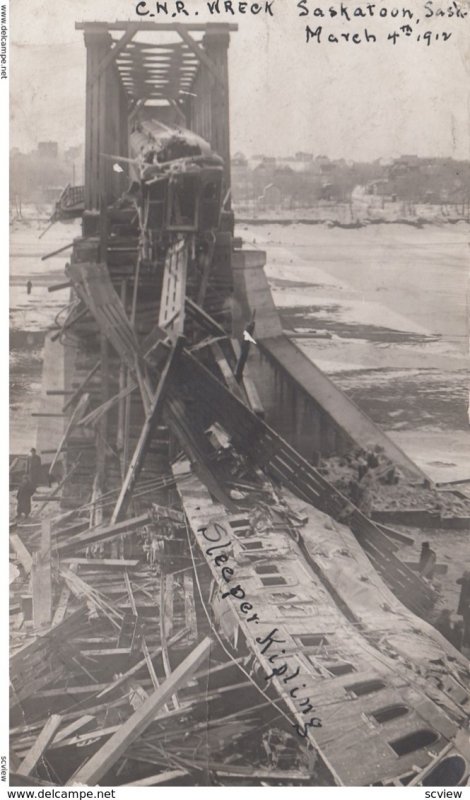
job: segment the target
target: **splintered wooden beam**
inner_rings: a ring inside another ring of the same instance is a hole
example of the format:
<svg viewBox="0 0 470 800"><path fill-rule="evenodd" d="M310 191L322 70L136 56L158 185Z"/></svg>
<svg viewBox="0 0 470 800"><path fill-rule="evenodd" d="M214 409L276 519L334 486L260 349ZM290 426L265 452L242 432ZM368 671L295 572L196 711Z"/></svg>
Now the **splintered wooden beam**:
<svg viewBox="0 0 470 800"><path fill-rule="evenodd" d="M71 594L70 590L68 586L64 586L61 591L61 593L54 614L52 622L53 627L61 623L65 616L69 599Z"/></svg>
<svg viewBox="0 0 470 800"><path fill-rule="evenodd" d="M73 721L68 725L58 732L54 737L52 744L56 746L60 743L79 730L95 721L95 717L91 715L87 714L78 719Z"/></svg>
<svg viewBox="0 0 470 800"><path fill-rule="evenodd" d="M52 618L52 576L51 553L51 524L49 519L42 522L41 531L41 543L39 551L34 554L32 568L32 590L33 624L36 631L50 626Z"/></svg>
<svg viewBox="0 0 470 800"><path fill-rule="evenodd" d="M132 458L111 518L110 523L115 524L124 514L130 499L130 495L141 470L149 443L151 439L158 417L161 412L165 396L165 392L168 378L183 348L184 338L178 337L168 357L162 372L154 395Z"/></svg>
<svg viewBox="0 0 470 800"><path fill-rule="evenodd" d="M188 774L186 771L180 770L173 770L143 778L127 784L123 784L123 786L154 786L163 783L167 783L178 778L183 777Z"/></svg>
<svg viewBox="0 0 470 800"><path fill-rule="evenodd" d="M12 546L15 551L17 557L26 573L28 575L31 571L33 560L31 555L19 536L20 535L14 534L10 534L10 542Z"/></svg>
<svg viewBox="0 0 470 800"><path fill-rule="evenodd" d="M90 567L99 567L116 568L122 570L126 568L131 568L135 567L140 563L138 559L102 558L70 557L63 557L62 561L69 564L73 564Z"/></svg>
<svg viewBox="0 0 470 800"><path fill-rule="evenodd" d="M210 638L206 637L183 661L155 692L143 703L119 729L73 776L66 785L82 784L87 785L96 785L99 781L126 751L134 741L139 738L153 720L156 714L175 691L187 682L199 666L209 655L212 643Z"/></svg>
<svg viewBox="0 0 470 800"><path fill-rule="evenodd" d="M39 735L31 748L28 752L18 768L17 774L25 776L29 776L34 769L46 749L53 738L62 721L61 715L52 715L47 721Z"/></svg>
<svg viewBox="0 0 470 800"><path fill-rule="evenodd" d="M148 523L153 517L153 513L150 511L136 517L131 518L115 524L102 527L98 527L75 535L67 541L57 543L56 548L60 553L76 550L80 550L88 546L97 542L105 541L129 532Z"/></svg>

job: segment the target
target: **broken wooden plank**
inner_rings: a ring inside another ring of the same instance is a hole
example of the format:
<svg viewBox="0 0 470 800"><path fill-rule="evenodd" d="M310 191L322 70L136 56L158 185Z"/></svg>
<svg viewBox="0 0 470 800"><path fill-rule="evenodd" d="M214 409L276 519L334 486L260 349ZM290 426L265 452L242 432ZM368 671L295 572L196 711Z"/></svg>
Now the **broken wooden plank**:
<svg viewBox="0 0 470 800"><path fill-rule="evenodd" d="M33 624L36 631L49 627L52 620L52 576L51 553L51 524L49 519L42 522L41 531L41 542L39 551L33 554L32 574L32 586Z"/></svg>
<svg viewBox="0 0 470 800"><path fill-rule="evenodd" d="M139 559L125 559L99 558L73 557L64 556L61 560L65 563L91 567L101 567L122 569L127 568L134 568L138 566L140 562Z"/></svg>
<svg viewBox="0 0 470 800"><path fill-rule="evenodd" d="M188 573L185 573L183 577L184 597L185 621L186 627L188 627L190 632L189 637L190 641L193 641L197 639L197 618L194 597L194 588L192 576Z"/></svg>
<svg viewBox="0 0 470 800"><path fill-rule="evenodd" d="M56 746L68 737L92 722L95 721L95 716L86 713L85 715L73 721L58 732L54 737L51 745Z"/></svg>
<svg viewBox="0 0 470 800"><path fill-rule="evenodd" d="M189 773L183 770L173 770L143 778L127 784L123 784L123 786L153 786L164 783L168 783L178 778L183 777Z"/></svg>
<svg viewBox="0 0 470 800"><path fill-rule="evenodd" d="M132 648L120 647L115 648L101 649L93 649L81 650L80 652L82 656L93 657L113 657L132 654Z"/></svg>
<svg viewBox="0 0 470 800"><path fill-rule="evenodd" d="M94 543L105 541L132 531L144 525L153 519L153 515L152 511L149 511L136 517L121 521L113 525L108 525L104 527L98 527L73 536L64 542L57 543L56 548L60 553L78 549L82 549Z"/></svg>
<svg viewBox="0 0 470 800"><path fill-rule="evenodd" d="M212 643L210 638L206 637L183 661L156 691L144 702L106 743L72 776L67 785L81 784L88 785L96 785L99 781L125 752L128 748L146 729L154 719L157 712L177 689L186 683L199 666L209 655Z"/></svg>
<svg viewBox="0 0 470 800"><path fill-rule="evenodd" d="M52 621L52 625L53 627L61 623L64 619L67 607L71 592L68 586L63 586L54 615Z"/></svg>
<svg viewBox="0 0 470 800"><path fill-rule="evenodd" d="M28 575L31 571L33 560L31 555L19 536L18 534L10 534L10 542L23 568Z"/></svg>
<svg viewBox="0 0 470 800"><path fill-rule="evenodd" d="M162 574L160 581L160 606L159 611L160 631L162 654L162 658L165 674L168 678L171 674L171 669L167 641L167 636L171 634L173 623L173 606L174 576ZM176 692L171 699L175 708L179 708L180 704Z"/></svg>
<svg viewBox="0 0 470 800"><path fill-rule="evenodd" d="M61 715L52 715L47 721L33 745L26 755L18 768L17 773L24 776L29 776L32 772L46 749L53 738L62 721Z"/></svg>
<svg viewBox="0 0 470 800"><path fill-rule="evenodd" d="M210 347L216 362L220 370L224 380L229 390L242 402L246 404L246 399L240 386L236 379L231 367L226 358L221 346L218 342L213 342Z"/></svg>

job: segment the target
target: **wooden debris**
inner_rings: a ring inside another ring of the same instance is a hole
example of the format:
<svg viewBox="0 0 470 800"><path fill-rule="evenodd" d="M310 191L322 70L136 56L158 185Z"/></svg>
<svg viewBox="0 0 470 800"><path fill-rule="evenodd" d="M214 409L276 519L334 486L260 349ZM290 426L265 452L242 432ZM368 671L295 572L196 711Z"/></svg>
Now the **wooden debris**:
<svg viewBox="0 0 470 800"><path fill-rule="evenodd" d="M33 560L31 555L18 534L10 533L10 542L23 568L28 575L31 571Z"/></svg>
<svg viewBox="0 0 470 800"><path fill-rule="evenodd" d="M39 551L33 555L32 574L33 624L35 629L38 630L49 627L52 620L52 576L51 553L51 524L49 520L45 520L42 524L41 531L41 543Z"/></svg>
<svg viewBox="0 0 470 800"><path fill-rule="evenodd" d="M74 775L66 785L82 784L87 785L96 785L127 749L145 730L155 717L158 711L172 694L190 678L200 664L208 657L211 647L211 640L207 636L184 660L157 690L131 716L119 729Z"/></svg>
<svg viewBox="0 0 470 800"><path fill-rule="evenodd" d="M73 721L58 732L52 740L52 745L56 746L73 734L95 721L95 716L86 713L85 715Z"/></svg>
<svg viewBox="0 0 470 800"><path fill-rule="evenodd" d="M168 783L180 777L187 775L187 772L182 770L173 770L171 771L165 772L154 775L129 783L122 785L125 786L153 786L164 783Z"/></svg>
<svg viewBox="0 0 470 800"><path fill-rule="evenodd" d="M35 767L54 736L62 721L61 715L52 715L47 722L30 750L28 752L18 768L17 772L21 775L28 776L32 773Z"/></svg>
<svg viewBox="0 0 470 800"><path fill-rule="evenodd" d="M134 675L138 673L148 663L147 656L146 656L98 694L97 698L103 697L117 688ZM187 634L187 630L182 630L168 641L168 646L175 644ZM152 659L161 654L162 650L162 646L159 646L148 655Z"/></svg>
<svg viewBox="0 0 470 800"><path fill-rule="evenodd" d="M65 542L57 543L56 548L60 553L72 550L80 550L98 542L102 542L132 531L146 524L152 519L153 515L151 511L136 517L124 520L115 524L112 524L86 531L73 537Z"/></svg>
<svg viewBox="0 0 470 800"><path fill-rule="evenodd" d="M171 351L161 375L147 415L125 478L123 482L119 496L111 518L111 524L115 524L122 516L126 509L129 501L129 497L142 468L145 455L163 405L168 377L177 362L183 347L183 337L179 337Z"/></svg>
<svg viewBox="0 0 470 800"><path fill-rule="evenodd" d="M63 563L74 564L78 566L85 566L93 568L98 568L121 569L137 567L140 562L136 559L87 558L85 557L68 557L66 556L61 559Z"/></svg>
<svg viewBox="0 0 470 800"><path fill-rule="evenodd" d="M194 588L192 576L188 573L185 573L183 577L184 597L185 619L186 625L190 632L189 639L191 642L197 639L197 618L194 597Z"/></svg>

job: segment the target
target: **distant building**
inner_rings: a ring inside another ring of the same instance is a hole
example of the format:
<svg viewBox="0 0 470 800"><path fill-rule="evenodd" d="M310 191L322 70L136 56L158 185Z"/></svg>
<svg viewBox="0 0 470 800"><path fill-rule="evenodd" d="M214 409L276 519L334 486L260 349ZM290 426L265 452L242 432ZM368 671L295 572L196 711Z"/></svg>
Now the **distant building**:
<svg viewBox="0 0 470 800"><path fill-rule="evenodd" d="M282 191L277 185L273 184L268 184L264 189L263 194L260 198L260 204L267 208L278 208L281 206L282 198Z"/></svg>

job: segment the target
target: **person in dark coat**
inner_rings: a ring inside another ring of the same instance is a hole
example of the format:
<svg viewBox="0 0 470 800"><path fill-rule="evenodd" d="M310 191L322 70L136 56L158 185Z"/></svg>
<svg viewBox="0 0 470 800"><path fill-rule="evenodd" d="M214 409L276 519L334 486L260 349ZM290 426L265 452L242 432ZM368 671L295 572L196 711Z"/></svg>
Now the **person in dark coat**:
<svg viewBox="0 0 470 800"><path fill-rule="evenodd" d="M35 448L31 448L31 454L28 459L27 466L27 471L29 480L35 490L41 482L41 458L37 453Z"/></svg>
<svg viewBox="0 0 470 800"><path fill-rule="evenodd" d="M460 579L457 580L457 584L461 585L460 596L457 610L457 614L463 617L462 648L470 649L470 571L465 571Z"/></svg>
<svg viewBox="0 0 470 800"><path fill-rule="evenodd" d="M34 493L34 488L29 480L28 475L24 475L20 484L17 494L17 515L19 518L23 517L28 517L31 512L31 499Z"/></svg>
<svg viewBox="0 0 470 800"><path fill-rule="evenodd" d="M420 555L419 567L419 571L422 577L431 580L434 574L436 559L436 553L431 548L429 542L423 542Z"/></svg>

